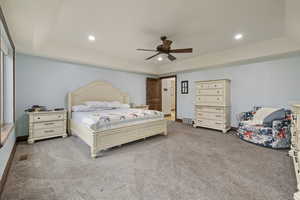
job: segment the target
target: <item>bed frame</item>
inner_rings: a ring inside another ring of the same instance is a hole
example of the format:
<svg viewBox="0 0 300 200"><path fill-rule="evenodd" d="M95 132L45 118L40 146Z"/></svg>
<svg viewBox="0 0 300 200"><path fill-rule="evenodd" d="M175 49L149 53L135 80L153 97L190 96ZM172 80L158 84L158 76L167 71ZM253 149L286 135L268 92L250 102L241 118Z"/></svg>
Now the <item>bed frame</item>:
<svg viewBox="0 0 300 200"><path fill-rule="evenodd" d="M129 125L124 127L111 129L102 131L95 131L83 125L72 120L72 106L82 104L87 101L118 101L125 104L129 104L129 96L118 89L113 87L112 85L106 82L100 81L95 81L68 94L68 133L77 136L90 146L91 156L93 158L95 158L101 154L98 153L109 148L117 146L134 141L147 138L147 137L160 134L167 135L167 123L165 119L148 122L143 123L134 125Z"/></svg>

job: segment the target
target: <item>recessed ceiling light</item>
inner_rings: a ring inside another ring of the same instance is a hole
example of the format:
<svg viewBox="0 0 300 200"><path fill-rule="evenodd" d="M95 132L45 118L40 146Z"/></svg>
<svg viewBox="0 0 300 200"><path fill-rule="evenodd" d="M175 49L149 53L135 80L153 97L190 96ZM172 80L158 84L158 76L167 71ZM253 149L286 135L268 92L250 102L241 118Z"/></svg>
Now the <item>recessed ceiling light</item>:
<svg viewBox="0 0 300 200"><path fill-rule="evenodd" d="M89 41L95 41L96 38L94 37L96 36L90 35L88 37Z"/></svg>
<svg viewBox="0 0 300 200"><path fill-rule="evenodd" d="M158 61L162 61L163 59L161 56L157 58Z"/></svg>
<svg viewBox="0 0 300 200"><path fill-rule="evenodd" d="M235 35L234 38L236 40L241 40L243 38L243 34L239 33Z"/></svg>

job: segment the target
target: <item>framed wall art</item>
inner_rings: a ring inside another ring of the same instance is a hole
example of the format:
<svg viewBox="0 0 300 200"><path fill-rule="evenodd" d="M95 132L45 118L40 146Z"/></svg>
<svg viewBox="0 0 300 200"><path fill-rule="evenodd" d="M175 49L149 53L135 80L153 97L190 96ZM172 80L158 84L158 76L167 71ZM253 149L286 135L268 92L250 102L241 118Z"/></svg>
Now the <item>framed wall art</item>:
<svg viewBox="0 0 300 200"><path fill-rule="evenodd" d="M181 81L181 94L188 94L188 81Z"/></svg>

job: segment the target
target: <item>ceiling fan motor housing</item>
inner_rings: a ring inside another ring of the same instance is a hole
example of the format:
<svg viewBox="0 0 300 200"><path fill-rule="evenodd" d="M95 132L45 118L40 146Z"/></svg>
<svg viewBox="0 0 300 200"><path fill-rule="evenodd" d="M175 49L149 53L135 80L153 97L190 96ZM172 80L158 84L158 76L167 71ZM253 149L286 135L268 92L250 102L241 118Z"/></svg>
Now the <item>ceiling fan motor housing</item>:
<svg viewBox="0 0 300 200"><path fill-rule="evenodd" d="M168 54L168 59L172 61L176 60L176 57L170 54L171 53L192 53L193 49L192 48L180 49L172 49L171 51L171 45L173 42L174 41L168 40L166 36L161 36L162 44L158 45L156 48L156 50L148 49L138 49L136 50L145 51L152 51L157 52L156 54L145 59L148 60L154 57L159 55L160 54Z"/></svg>

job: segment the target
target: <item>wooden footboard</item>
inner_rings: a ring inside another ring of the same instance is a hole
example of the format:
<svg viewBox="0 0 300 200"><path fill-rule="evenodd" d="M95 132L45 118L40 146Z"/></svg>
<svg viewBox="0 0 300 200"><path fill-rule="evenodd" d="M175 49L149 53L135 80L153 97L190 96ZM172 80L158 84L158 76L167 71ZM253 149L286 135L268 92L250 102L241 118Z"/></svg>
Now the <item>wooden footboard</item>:
<svg viewBox="0 0 300 200"><path fill-rule="evenodd" d="M163 119L163 120L152 121L139 124L126 126L124 127L111 129L97 132L90 129L82 125L70 120L70 125L71 133L76 135L80 138L87 144L91 147L91 157L96 158L99 152L106 149L124 144L141 139L149 137L155 135L162 134L167 135L167 121Z"/></svg>

